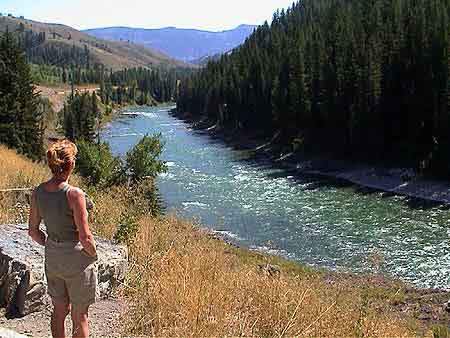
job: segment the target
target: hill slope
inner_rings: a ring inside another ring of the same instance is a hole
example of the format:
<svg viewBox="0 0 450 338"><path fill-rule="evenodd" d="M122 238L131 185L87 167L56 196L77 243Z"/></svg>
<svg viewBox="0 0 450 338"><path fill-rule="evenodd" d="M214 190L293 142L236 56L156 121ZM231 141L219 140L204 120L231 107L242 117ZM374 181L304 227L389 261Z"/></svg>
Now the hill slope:
<svg viewBox="0 0 450 338"><path fill-rule="evenodd" d="M103 64L106 68L111 68L114 70L143 66L160 65L183 66L183 63L172 59L161 52L128 42L120 42L106 41L86 34L68 26L59 24L43 23L19 18L9 17L0 17L0 32L4 31L8 28L10 31L23 30L30 30L36 34L42 33L46 40L35 47L37 53L44 48L55 48L62 52L74 50L81 54L87 48L93 63Z"/></svg>
<svg viewBox="0 0 450 338"><path fill-rule="evenodd" d="M159 29L149 29L120 27L116 27L93 29L82 31L101 39L120 41L128 41L151 48L157 49L169 55L174 58L185 61L191 61L206 56L222 53L230 50L243 43L248 36L252 33L256 26L246 25L241 25L234 29L220 32L215 32L191 29L179 29L174 27L170 27Z"/></svg>

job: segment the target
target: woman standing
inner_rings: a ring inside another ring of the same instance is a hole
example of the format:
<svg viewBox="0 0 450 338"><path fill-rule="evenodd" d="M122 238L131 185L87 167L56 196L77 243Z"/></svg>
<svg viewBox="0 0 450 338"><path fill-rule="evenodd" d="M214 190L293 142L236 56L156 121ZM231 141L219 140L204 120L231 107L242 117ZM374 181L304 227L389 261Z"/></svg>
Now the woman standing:
<svg viewBox="0 0 450 338"><path fill-rule="evenodd" d="M81 189L70 186L68 182L74 168L77 149L73 143L65 140L52 144L47 151L48 165L52 173L51 179L38 186L33 193L29 221L29 234L35 242L45 246L45 271L48 284L48 291L53 303L53 310L51 320L51 330L54 338L65 337L65 320L70 311L73 324L73 337L88 337L88 307L95 302L97 281L97 257L95 241L89 227L85 193ZM47 237L39 226L43 219L47 230Z"/></svg>

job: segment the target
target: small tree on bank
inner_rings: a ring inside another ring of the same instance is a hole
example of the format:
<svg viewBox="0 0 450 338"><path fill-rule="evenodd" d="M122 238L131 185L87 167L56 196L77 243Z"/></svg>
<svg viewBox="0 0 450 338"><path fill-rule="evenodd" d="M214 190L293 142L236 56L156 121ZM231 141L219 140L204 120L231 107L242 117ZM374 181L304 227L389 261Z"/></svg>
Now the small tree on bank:
<svg viewBox="0 0 450 338"><path fill-rule="evenodd" d="M159 159L163 149L164 145L161 139L161 134L152 136L146 135L126 154L126 169L130 176L132 182L137 182L145 178L156 178L158 175L167 171L167 167L164 162Z"/></svg>

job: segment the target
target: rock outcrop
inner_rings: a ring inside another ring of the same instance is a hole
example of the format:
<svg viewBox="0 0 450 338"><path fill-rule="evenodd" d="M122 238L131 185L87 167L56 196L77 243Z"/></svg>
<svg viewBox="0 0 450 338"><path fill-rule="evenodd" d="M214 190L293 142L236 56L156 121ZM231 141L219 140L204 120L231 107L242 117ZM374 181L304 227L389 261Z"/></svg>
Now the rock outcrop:
<svg viewBox="0 0 450 338"><path fill-rule="evenodd" d="M8 329L0 327L0 338L28 338L27 336L23 335Z"/></svg>
<svg viewBox="0 0 450 338"><path fill-rule="evenodd" d="M27 233L28 227L24 225L0 225L0 308L5 308L7 317L19 317L43 309L49 301L47 294L47 285L44 272L44 248L31 240ZM98 256L98 289L100 298L107 298L115 287L124 280L127 268L127 248L96 237Z"/></svg>

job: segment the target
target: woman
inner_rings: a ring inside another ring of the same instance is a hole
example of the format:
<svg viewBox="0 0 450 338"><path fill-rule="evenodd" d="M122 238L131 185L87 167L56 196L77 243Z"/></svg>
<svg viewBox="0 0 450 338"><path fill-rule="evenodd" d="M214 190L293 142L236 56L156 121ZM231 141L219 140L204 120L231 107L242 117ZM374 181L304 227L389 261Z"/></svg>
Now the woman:
<svg viewBox="0 0 450 338"><path fill-rule="evenodd" d="M97 279L97 261L96 245L88 224L88 215L85 195L81 189L72 187L67 183L74 169L77 152L76 145L66 140L55 142L50 146L47 152L48 165L53 175L50 180L39 185L33 192L29 220L29 234L33 240L45 247L45 269L48 285L48 292L51 297L54 306L51 319L51 329L53 337L65 337L65 320L70 311L73 324L73 337L88 337L88 307L95 302ZM39 227L43 219L47 230L47 236Z"/></svg>

